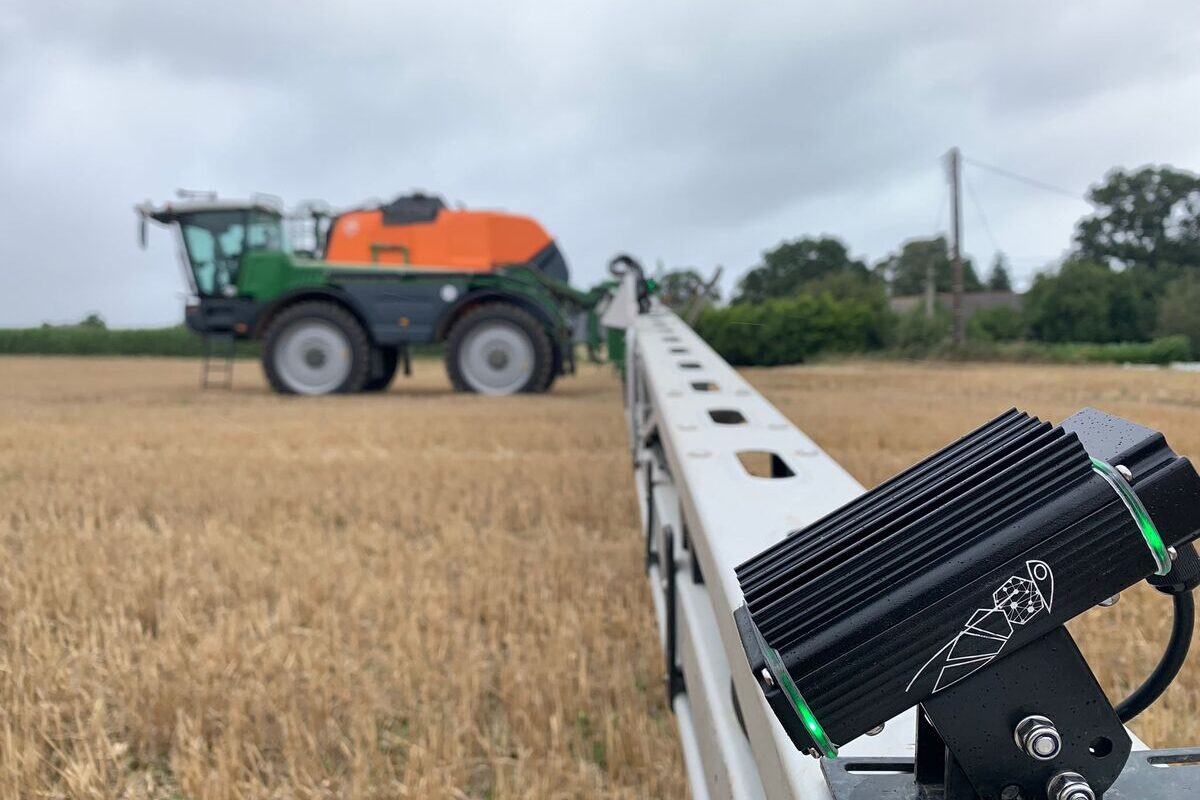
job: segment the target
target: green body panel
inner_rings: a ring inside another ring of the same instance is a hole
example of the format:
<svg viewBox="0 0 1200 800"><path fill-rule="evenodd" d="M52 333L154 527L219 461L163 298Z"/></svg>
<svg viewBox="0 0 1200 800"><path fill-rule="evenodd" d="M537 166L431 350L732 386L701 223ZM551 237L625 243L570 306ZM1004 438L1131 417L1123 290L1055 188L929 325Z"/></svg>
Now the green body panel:
<svg viewBox="0 0 1200 800"><path fill-rule="evenodd" d="M328 288L346 291L353 295L413 294L413 305L434 306L431 311L442 314L452 308L456 299L481 293L510 298L536 311L554 337L570 339L571 315L575 312L591 313L607 292L607 287L597 287L587 292L581 292L528 266L516 265L488 273L473 273L405 266L334 263L300 258L279 251L250 251L243 255L237 280L238 296L266 306L291 294L307 289ZM594 319L588 319L587 328L589 351L594 353L600 345L599 328ZM445 334L445 326L439 324L430 329L437 333L424 338L431 341Z"/></svg>
<svg viewBox="0 0 1200 800"><path fill-rule="evenodd" d="M607 357L610 362L616 365L619 372L624 379L625 375L625 331L620 329L612 328L607 329Z"/></svg>
<svg viewBox="0 0 1200 800"><path fill-rule="evenodd" d="M243 257L238 282L238 287L242 295L263 302L269 302L289 292L299 288L327 285L326 270L316 263L302 266L290 256L281 252L263 251L246 253Z"/></svg>

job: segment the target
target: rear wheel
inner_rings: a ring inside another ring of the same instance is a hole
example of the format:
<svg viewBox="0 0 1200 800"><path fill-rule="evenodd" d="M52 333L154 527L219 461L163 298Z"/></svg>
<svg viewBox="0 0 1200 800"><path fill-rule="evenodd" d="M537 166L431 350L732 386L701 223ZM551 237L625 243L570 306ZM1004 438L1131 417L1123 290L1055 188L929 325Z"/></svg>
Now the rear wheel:
<svg viewBox="0 0 1200 800"><path fill-rule="evenodd" d="M470 310L454 324L447 339L446 360L447 372L456 390L492 395L545 391L552 381L553 358L550 340L541 324L531 315L517 306L506 303L488 303Z"/></svg>
<svg viewBox="0 0 1200 800"><path fill-rule="evenodd" d="M526 390L532 393L543 393L549 391L562 371L562 358L557 344L552 344L552 360L551 369L547 371L544 382L540 385Z"/></svg>
<svg viewBox="0 0 1200 800"><path fill-rule="evenodd" d="M370 367L370 344L362 327L354 316L338 305L326 302L305 302L287 308L272 321L265 336L262 357L263 368L269 382L276 391L292 394L317 395L360 391L367 381Z"/></svg>
<svg viewBox="0 0 1200 800"><path fill-rule="evenodd" d="M392 381L397 370L398 360L398 347L378 347L373 349L372 356L372 370L371 375L363 386L363 391L368 392L385 391Z"/></svg>
<svg viewBox="0 0 1200 800"><path fill-rule="evenodd" d="M550 373L545 381L540 387L537 387L527 390L532 393L545 393L551 389L557 377L557 374Z"/></svg>

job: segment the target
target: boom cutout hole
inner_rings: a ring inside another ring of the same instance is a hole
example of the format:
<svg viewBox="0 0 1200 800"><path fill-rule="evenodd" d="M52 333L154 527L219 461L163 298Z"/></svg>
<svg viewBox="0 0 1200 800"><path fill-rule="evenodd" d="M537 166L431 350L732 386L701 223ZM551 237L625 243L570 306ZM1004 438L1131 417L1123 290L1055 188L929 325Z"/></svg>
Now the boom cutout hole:
<svg viewBox="0 0 1200 800"><path fill-rule="evenodd" d="M754 477L773 479L793 477L795 474L779 455L770 451L739 451L736 455L742 466L748 474Z"/></svg>
<svg viewBox="0 0 1200 800"><path fill-rule="evenodd" d="M698 392L715 392L719 390L719 386L715 382L707 381L696 381L691 383L691 387Z"/></svg>
<svg viewBox="0 0 1200 800"><path fill-rule="evenodd" d="M708 413L711 419L715 422L722 425L737 425L746 423L746 419L739 411L732 409L710 409Z"/></svg>
<svg viewBox="0 0 1200 800"><path fill-rule="evenodd" d="M914 773L914 767L912 762L894 761L896 762L851 762L846 764L842 767L848 774L863 775L910 775Z"/></svg>
<svg viewBox="0 0 1200 800"><path fill-rule="evenodd" d="M679 363L679 367L682 369L700 369L702 365L698 362L692 361L684 361Z"/></svg>
<svg viewBox="0 0 1200 800"><path fill-rule="evenodd" d="M1108 756L1113 752L1114 746L1112 741L1108 737L1101 736L1092 741L1089 747L1090 754L1097 758L1104 758Z"/></svg>
<svg viewBox="0 0 1200 800"><path fill-rule="evenodd" d="M685 347L670 347L670 353L675 354L685 354L690 351Z"/></svg>
<svg viewBox="0 0 1200 800"><path fill-rule="evenodd" d="M1185 754L1151 756L1147 758L1148 763L1155 768L1190 767L1200 767L1200 754L1190 753L1183 753Z"/></svg>

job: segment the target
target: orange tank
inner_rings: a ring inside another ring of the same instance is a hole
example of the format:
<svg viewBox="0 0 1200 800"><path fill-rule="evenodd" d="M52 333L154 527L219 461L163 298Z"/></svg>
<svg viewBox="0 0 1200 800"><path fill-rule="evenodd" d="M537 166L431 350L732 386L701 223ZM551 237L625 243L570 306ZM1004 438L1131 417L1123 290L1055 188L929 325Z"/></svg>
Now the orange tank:
<svg viewBox="0 0 1200 800"><path fill-rule="evenodd" d="M553 239L537 222L528 217L500 212L449 209L440 198L418 194L399 197L391 203L376 208L348 211L332 219L326 240L325 259L332 262L407 265L422 269L438 269L460 272L489 272L503 266L530 265L563 282L570 280L566 265Z"/></svg>

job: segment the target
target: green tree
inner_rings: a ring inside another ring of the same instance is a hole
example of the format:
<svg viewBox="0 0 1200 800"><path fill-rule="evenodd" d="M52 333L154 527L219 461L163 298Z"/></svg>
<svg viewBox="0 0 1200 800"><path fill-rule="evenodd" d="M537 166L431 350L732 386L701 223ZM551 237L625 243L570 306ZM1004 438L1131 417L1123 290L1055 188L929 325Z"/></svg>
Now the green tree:
<svg viewBox="0 0 1200 800"><path fill-rule="evenodd" d="M847 270L829 274L806 283L801 290L804 294L826 294L838 300L856 300L881 309L886 308L887 304L886 286L883 280L876 275L866 271Z"/></svg>
<svg viewBox="0 0 1200 800"><path fill-rule="evenodd" d="M1002 252L997 252L994 258L989 275L987 283L987 288L992 291L1012 291L1012 287L1010 274L1007 259Z"/></svg>
<svg viewBox="0 0 1200 800"><path fill-rule="evenodd" d="M1087 198L1095 207L1094 214L1078 222L1075 240L1081 258L1118 267L1141 265L1153 270L1169 265L1200 266L1200 176L1166 167L1146 167L1134 172L1117 169L1107 175L1104 183L1091 189Z"/></svg>
<svg viewBox="0 0 1200 800"><path fill-rule="evenodd" d="M886 342L888 319L886 310L854 300L839 300L826 293L803 292L797 296L770 300L760 303L736 303L723 308L708 308L701 313L695 326L695 331L731 364L766 366L802 362L816 354L824 352L859 352L882 347Z"/></svg>
<svg viewBox="0 0 1200 800"><path fill-rule="evenodd" d="M106 324L103 318L97 313L89 313L79 324L80 327L102 329L106 329Z"/></svg>
<svg viewBox="0 0 1200 800"><path fill-rule="evenodd" d="M807 286L818 280L841 274L851 274L867 279L869 271L862 261L851 258L845 245L839 240L830 237L806 238L785 242L763 254L762 263L752 269L741 279L734 302L762 303L768 300L795 296L805 291Z"/></svg>
<svg viewBox="0 0 1200 800"><path fill-rule="evenodd" d="M665 272L655 277L658 287L658 296L664 304L676 311L689 309L699 293L704 293L704 303L714 304L720 301L720 287L714 286L705 292L705 281L694 268L681 268Z"/></svg>
<svg viewBox="0 0 1200 800"><path fill-rule="evenodd" d="M950 310L939 303L934 306L933 317L927 317L924 308L917 307L896 317L893 344L902 351L924 352L948 339L952 329L953 318Z"/></svg>
<svg viewBox="0 0 1200 800"><path fill-rule="evenodd" d="M1189 339L1192 359L1200 357L1200 275L1192 272L1177 279L1167 286L1159 302L1157 329L1159 336L1184 335Z"/></svg>
<svg viewBox="0 0 1200 800"><path fill-rule="evenodd" d="M886 279L894 296L921 294L925 291L927 276L931 267L934 275L935 291L940 292L950 292L953 288L953 272L948 243L945 237L939 236L934 238L912 239L903 244L899 253L890 255L876 266L876 272ZM964 290L969 292L980 291L983 287L969 258L963 258L963 276Z"/></svg>
<svg viewBox="0 0 1200 800"><path fill-rule="evenodd" d="M996 342L1018 340L1025 334L1025 323L1021 312L1006 305L978 310L967 320L967 335L969 340Z"/></svg>
<svg viewBox="0 0 1200 800"><path fill-rule="evenodd" d="M1155 328L1156 308L1155 282L1142 269L1117 272L1107 265L1083 260L1076 260L1065 263L1057 274L1039 274L1025 297L1024 311L1027 328L1035 339L1048 342L1104 342L1149 341Z"/></svg>

